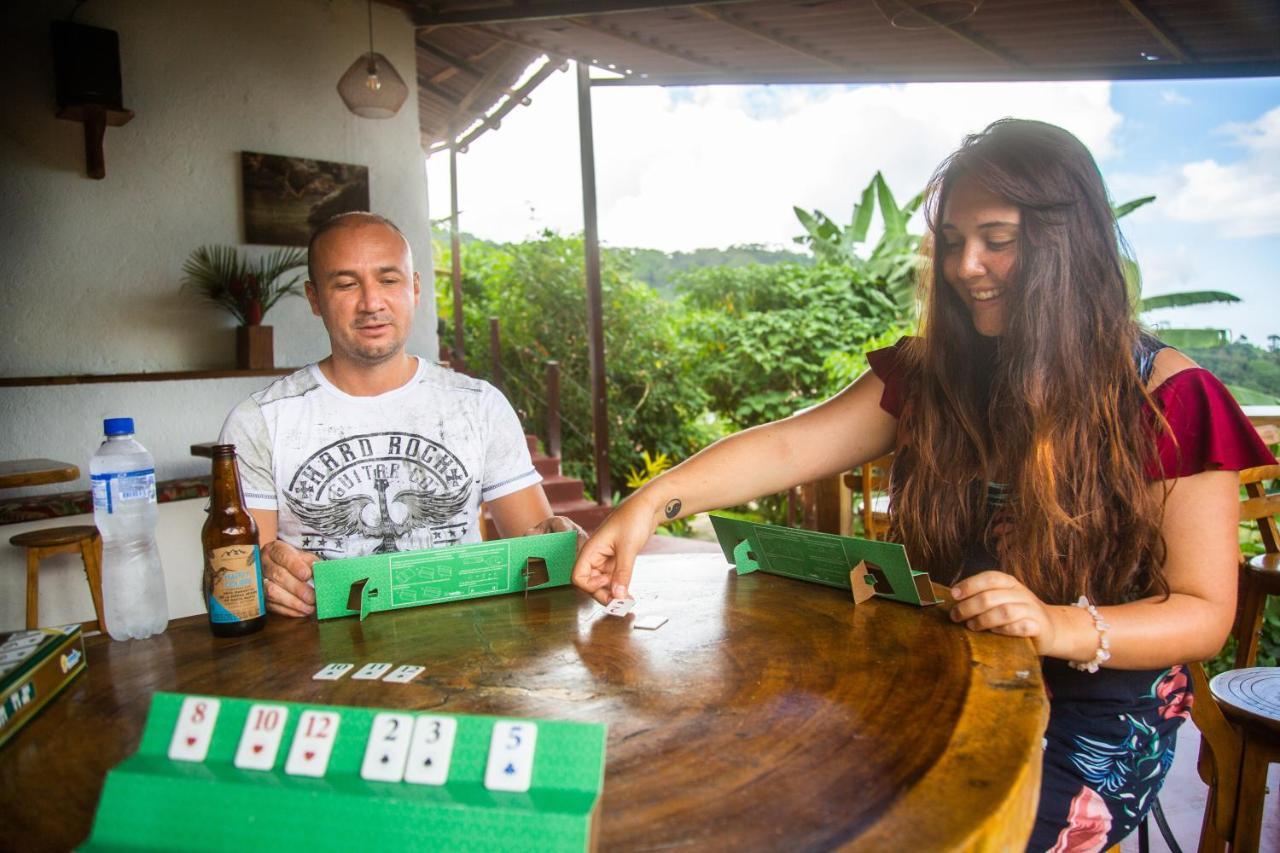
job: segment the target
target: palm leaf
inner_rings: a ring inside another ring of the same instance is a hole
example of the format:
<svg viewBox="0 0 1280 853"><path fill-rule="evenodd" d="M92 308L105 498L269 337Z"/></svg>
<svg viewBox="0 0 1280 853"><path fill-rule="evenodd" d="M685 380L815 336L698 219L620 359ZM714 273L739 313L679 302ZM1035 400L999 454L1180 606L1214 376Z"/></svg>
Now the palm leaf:
<svg viewBox="0 0 1280 853"><path fill-rule="evenodd" d="M1114 216L1117 220L1127 215L1137 209L1156 200L1156 196L1152 195L1132 200L1113 207L1113 212Z"/></svg>
<svg viewBox="0 0 1280 853"><path fill-rule="evenodd" d="M1242 301L1239 297L1231 293L1219 291L1188 291L1157 295L1140 299L1140 311L1144 312L1168 308L1174 308L1216 303L1233 303Z"/></svg>

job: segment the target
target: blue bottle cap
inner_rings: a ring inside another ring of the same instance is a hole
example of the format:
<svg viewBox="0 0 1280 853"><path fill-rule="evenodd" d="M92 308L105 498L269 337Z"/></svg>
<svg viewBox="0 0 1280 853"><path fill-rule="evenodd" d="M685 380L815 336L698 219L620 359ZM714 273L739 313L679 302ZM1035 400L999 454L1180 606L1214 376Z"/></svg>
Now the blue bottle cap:
<svg viewBox="0 0 1280 853"><path fill-rule="evenodd" d="M119 418L106 418L103 423L104 435L111 436L131 434L135 432L133 419L130 417L123 417Z"/></svg>

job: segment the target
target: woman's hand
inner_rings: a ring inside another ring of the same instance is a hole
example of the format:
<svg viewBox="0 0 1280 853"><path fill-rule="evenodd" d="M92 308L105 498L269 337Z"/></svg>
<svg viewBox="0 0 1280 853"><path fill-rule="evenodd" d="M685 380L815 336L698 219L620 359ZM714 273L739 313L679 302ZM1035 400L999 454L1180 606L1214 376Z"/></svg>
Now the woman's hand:
<svg viewBox="0 0 1280 853"><path fill-rule="evenodd" d="M1032 638L1038 654L1044 656L1067 657L1059 652L1060 642L1070 631L1069 612L1072 608L1046 606L1038 597L1012 575L998 571L985 571L959 582L951 591L955 602L950 613L952 621L963 622L970 630L985 631L1008 636Z"/></svg>
<svg viewBox="0 0 1280 853"><path fill-rule="evenodd" d="M602 604L608 604L610 600L627 597L635 557L656 528L656 509L647 501L643 488L631 496L616 508L579 551L572 575L572 583L593 597Z"/></svg>

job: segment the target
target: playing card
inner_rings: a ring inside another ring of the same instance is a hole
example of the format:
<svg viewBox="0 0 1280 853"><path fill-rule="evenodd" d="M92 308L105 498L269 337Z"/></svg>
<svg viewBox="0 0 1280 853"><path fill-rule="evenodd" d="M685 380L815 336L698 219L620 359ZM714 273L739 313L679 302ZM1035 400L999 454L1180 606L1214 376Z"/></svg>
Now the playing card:
<svg viewBox="0 0 1280 853"><path fill-rule="evenodd" d="M368 780L398 783L404 778L405 765L411 745L414 722L412 715L395 713L379 713L374 718L361 769L361 777Z"/></svg>
<svg viewBox="0 0 1280 853"><path fill-rule="evenodd" d="M190 696L184 699L169 747L168 756L171 760L194 762L203 762L207 755L220 705L219 700L205 697Z"/></svg>
<svg viewBox="0 0 1280 853"><path fill-rule="evenodd" d="M368 663L350 677L357 680L378 680L392 668L392 663Z"/></svg>
<svg viewBox="0 0 1280 853"><path fill-rule="evenodd" d="M425 785L443 785L447 780L457 727L456 718L440 716L423 715L416 718L412 738L412 742L404 775L404 782Z"/></svg>
<svg viewBox="0 0 1280 853"><path fill-rule="evenodd" d="M385 682L400 683L409 683L416 679L418 675L425 671L425 667L412 665L402 665L387 675L383 680Z"/></svg>
<svg viewBox="0 0 1280 853"><path fill-rule="evenodd" d="M313 676L313 680L338 680L355 666L349 663L329 663Z"/></svg>
<svg viewBox="0 0 1280 853"><path fill-rule="evenodd" d="M648 614L637 617L633 624L633 629L648 630L656 630L668 622L668 617L658 614Z"/></svg>
<svg viewBox="0 0 1280 853"><path fill-rule="evenodd" d="M289 775L321 777L325 775L340 721L340 715L333 712L309 710L302 711L285 766L285 773Z"/></svg>
<svg viewBox="0 0 1280 853"><path fill-rule="evenodd" d="M253 704L249 711L234 760L236 768L270 771L274 768L289 712L287 707L275 705Z"/></svg>
<svg viewBox="0 0 1280 853"><path fill-rule="evenodd" d="M484 782L486 789L499 791L528 792L531 783L537 727L534 723L519 721L500 721L494 724Z"/></svg>
<svg viewBox="0 0 1280 853"><path fill-rule="evenodd" d="M605 612L612 616L622 617L628 614L636 604L635 599L629 597L622 599L612 599L605 607Z"/></svg>

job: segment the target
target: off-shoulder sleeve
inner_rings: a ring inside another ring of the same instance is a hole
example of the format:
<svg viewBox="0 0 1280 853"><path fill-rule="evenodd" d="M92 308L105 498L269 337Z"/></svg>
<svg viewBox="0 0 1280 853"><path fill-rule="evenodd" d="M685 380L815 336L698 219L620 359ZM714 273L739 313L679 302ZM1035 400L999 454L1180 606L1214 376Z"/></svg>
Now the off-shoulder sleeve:
<svg viewBox="0 0 1280 853"><path fill-rule="evenodd" d="M896 418L900 418L904 403L904 386L901 356L903 346L908 339L904 336L891 346L867 353L868 362L873 373L883 381L884 387L879 405L887 412Z"/></svg>
<svg viewBox="0 0 1280 853"><path fill-rule="evenodd" d="M1161 384L1152 395L1169 423L1170 430L1161 432L1157 440L1157 459L1147 466L1150 479L1170 479L1212 470L1238 470L1276 463L1275 459L1226 387L1209 371L1198 367L1180 371Z"/></svg>

